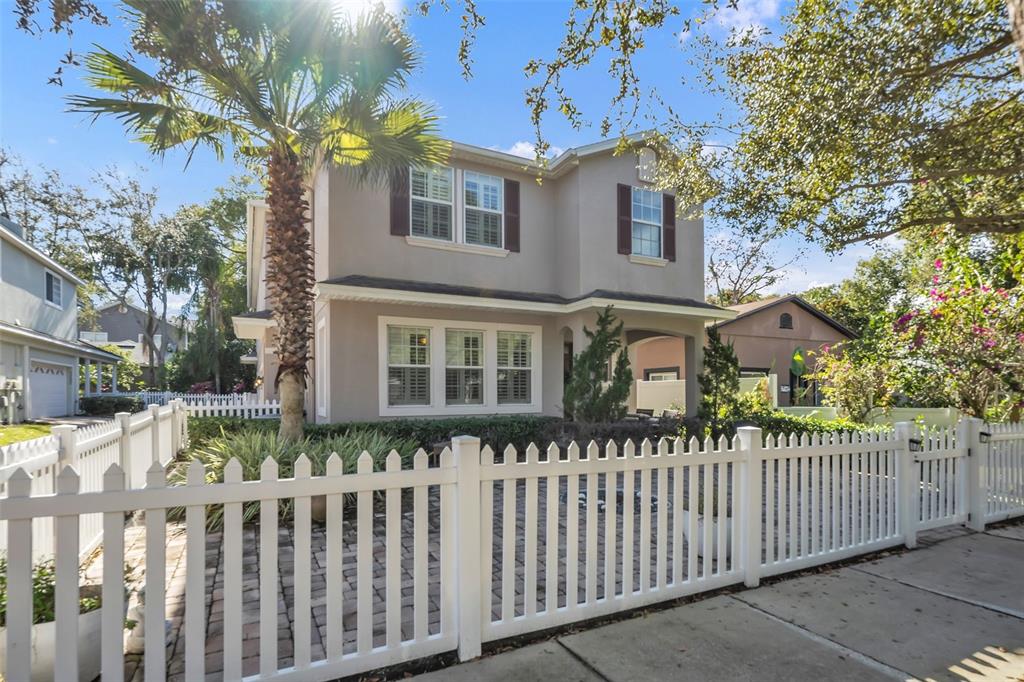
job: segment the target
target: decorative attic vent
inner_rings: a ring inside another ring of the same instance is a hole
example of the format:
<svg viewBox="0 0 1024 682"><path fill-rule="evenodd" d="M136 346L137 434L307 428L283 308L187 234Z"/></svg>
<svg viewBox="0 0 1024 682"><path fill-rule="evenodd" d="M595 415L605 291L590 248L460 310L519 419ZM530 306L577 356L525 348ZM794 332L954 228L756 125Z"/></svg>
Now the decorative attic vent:
<svg viewBox="0 0 1024 682"><path fill-rule="evenodd" d="M657 175L657 156L654 150L649 148L642 148L637 154L637 167L639 180L646 183L655 183Z"/></svg>

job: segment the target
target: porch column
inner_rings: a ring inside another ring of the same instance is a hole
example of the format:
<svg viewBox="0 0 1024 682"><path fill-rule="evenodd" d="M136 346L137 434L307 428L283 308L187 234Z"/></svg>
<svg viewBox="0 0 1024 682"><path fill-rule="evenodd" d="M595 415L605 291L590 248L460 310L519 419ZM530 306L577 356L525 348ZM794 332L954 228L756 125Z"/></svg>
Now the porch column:
<svg viewBox="0 0 1024 682"><path fill-rule="evenodd" d="M697 378L703 367L703 340L687 335L684 339L685 383L685 417L696 417L701 397L699 385Z"/></svg>
<svg viewBox="0 0 1024 682"><path fill-rule="evenodd" d="M88 398L91 394L91 361L87 357L84 362L83 395Z"/></svg>
<svg viewBox="0 0 1024 682"><path fill-rule="evenodd" d="M112 376L111 385L111 393L118 394L117 374L118 364L114 362L111 366L111 372Z"/></svg>

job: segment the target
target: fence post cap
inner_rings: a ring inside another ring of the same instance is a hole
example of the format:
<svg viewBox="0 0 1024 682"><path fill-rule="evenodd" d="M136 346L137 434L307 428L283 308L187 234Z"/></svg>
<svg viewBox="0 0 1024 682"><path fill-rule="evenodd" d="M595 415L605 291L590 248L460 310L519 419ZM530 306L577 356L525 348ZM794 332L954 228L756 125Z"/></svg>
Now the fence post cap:
<svg viewBox="0 0 1024 682"><path fill-rule="evenodd" d="M69 433L77 430L78 426L71 424L59 424L51 427L51 434L58 435L65 433Z"/></svg>
<svg viewBox="0 0 1024 682"><path fill-rule="evenodd" d="M151 403L147 406L150 411L154 411L159 410L160 405L155 403Z"/></svg>
<svg viewBox="0 0 1024 682"><path fill-rule="evenodd" d="M471 445L480 443L480 438L475 436L463 435L452 437L452 441L453 447L455 444L464 445Z"/></svg>

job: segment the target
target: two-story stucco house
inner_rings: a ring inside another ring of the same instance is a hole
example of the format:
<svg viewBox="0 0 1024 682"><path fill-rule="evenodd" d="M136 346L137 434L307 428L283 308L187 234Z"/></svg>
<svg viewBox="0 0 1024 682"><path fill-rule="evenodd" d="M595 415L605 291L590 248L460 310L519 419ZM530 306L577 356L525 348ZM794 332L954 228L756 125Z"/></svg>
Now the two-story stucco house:
<svg viewBox="0 0 1024 682"><path fill-rule="evenodd" d="M407 417L526 413L561 415L564 380L573 356L585 347L584 325L593 328L598 311L610 304L624 324L628 346L657 335L684 338L680 367L700 368L705 322L730 318L735 314L703 302L703 221L680 219L674 196L656 190L649 176L652 152L615 154L615 140L565 151L545 167L505 153L453 142L449 164L428 168L410 168L388 187L361 186L343 171L324 169L315 177L310 198L316 281L313 361L307 415L321 422ZM266 305L264 277L265 205L249 206L249 299L252 312L234 319L237 336L257 340L257 369L266 397L274 395L274 324ZM689 381L688 405L697 406L697 381Z"/></svg>
<svg viewBox="0 0 1024 682"><path fill-rule="evenodd" d="M14 403L14 421L26 419L73 414L77 407L80 365L87 363L116 364L119 358L90 344L78 340L77 309L77 287L84 284L79 278L23 239L21 227L5 218L0 217L0 394ZM9 413L5 408L1 417L6 420Z"/></svg>
<svg viewBox="0 0 1024 682"><path fill-rule="evenodd" d="M113 301L97 307L97 318L93 329L80 331L79 336L81 340L97 344L112 344L131 353L131 359L143 368L143 380L151 384L156 382L156 373L150 365L150 349L145 334L147 314L145 310L131 303L119 301ZM165 334L167 339L165 363L178 351L188 349L188 326L186 321L179 326L173 323L156 320L157 331L153 338L154 360L160 367L159 351Z"/></svg>

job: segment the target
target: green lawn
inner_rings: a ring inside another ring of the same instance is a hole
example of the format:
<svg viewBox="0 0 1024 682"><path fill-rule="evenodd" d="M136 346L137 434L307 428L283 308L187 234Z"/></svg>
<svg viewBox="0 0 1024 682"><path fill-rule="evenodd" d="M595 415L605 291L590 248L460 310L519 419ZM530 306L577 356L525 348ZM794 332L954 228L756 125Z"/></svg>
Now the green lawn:
<svg viewBox="0 0 1024 682"><path fill-rule="evenodd" d="M51 428L50 424L31 424L28 423L9 426L0 426L0 446L8 445L12 443L42 437L50 434Z"/></svg>

